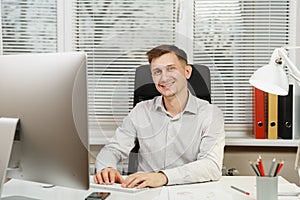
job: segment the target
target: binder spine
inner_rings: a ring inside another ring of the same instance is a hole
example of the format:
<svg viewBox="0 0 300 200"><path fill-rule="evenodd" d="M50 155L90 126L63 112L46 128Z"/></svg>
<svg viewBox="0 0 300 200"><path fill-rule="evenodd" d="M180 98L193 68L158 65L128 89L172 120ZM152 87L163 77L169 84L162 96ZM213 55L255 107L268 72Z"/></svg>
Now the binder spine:
<svg viewBox="0 0 300 200"><path fill-rule="evenodd" d="M268 93L268 139L277 139L278 137L278 96L273 94Z"/></svg>
<svg viewBox="0 0 300 200"><path fill-rule="evenodd" d="M265 92L254 87L253 88L253 108L254 113L253 120L253 125L254 135L256 139L264 139L266 138L266 134L265 115Z"/></svg>
<svg viewBox="0 0 300 200"><path fill-rule="evenodd" d="M278 137L282 139L293 139L293 93L293 85L289 85L289 92L287 96L279 96L278 99Z"/></svg>

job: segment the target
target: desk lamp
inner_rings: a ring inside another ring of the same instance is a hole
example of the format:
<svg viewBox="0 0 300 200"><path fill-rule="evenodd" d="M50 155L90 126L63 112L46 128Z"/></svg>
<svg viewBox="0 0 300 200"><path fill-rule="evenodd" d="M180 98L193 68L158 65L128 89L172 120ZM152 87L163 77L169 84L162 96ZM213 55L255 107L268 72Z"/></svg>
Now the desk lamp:
<svg viewBox="0 0 300 200"><path fill-rule="evenodd" d="M289 49L300 49L300 47L283 47L281 48L276 48L273 53L270 60L269 64L263 66L256 71L254 73L250 78L249 83L253 86L261 90L272 94L279 95L283 96L288 95L289 85L287 76L285 71L282 67L287 66L288 72L295 81L300 85L300 71L289 58L287 51ZM300 141L299 141L295 163L295 168L298 172L300 178L300 162L299 164L300 158Z"/></svg>
<svg viewBox="0 0 300 200"><path fill-rule="evenodd" d="M270 60L269 64L264 66L260 68L256 71L254 73L250 78L249 83L253 86L263 91L274 94L284 96L288 94L289 85L286 73L282 67L287 66L288 72L296 81L300 86L300 71L288 57L286 49L299 48L299 47L291 47L289 48L276 48L273 53Z"/></svg>

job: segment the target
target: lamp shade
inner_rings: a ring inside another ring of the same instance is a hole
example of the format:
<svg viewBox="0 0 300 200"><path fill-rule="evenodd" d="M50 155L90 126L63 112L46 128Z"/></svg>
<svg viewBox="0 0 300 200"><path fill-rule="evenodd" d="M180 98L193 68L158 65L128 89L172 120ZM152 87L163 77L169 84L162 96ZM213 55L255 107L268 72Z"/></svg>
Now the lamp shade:
<svg viewBox="0 0 300 200"><path fill-rule="evenodd" d="M275 65L269 64L260 68L254 72L249 81L250 84L255 87L266 92L273 94L280 95L284 96L288 94L289 86L288 80L286 74L284 70L280 65Z"/></svg>

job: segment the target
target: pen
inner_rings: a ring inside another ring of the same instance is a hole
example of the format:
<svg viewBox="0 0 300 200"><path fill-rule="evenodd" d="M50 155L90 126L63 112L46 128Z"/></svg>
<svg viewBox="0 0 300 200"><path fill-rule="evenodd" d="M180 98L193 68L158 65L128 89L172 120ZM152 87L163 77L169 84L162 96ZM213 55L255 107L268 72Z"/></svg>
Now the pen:
<svg viewBox="0 0 300 200"><path fill-rule="evenodd" d="M280 161L282 162L278 163L276 168L274 176L277 176L283 166L284 162L285 161Z"/></svg>
<svg viewBox="0 0 300 200"><path fill-rule="evenodd" d="M275 157L272 161L272 163L269 170L268 176L271 177L271 174L273 170L276 160Z"/></svg>
<svg viewBox="0 0 300 200"><path fill-rule="evenodd" d="M253 164L250 160L249 163L257 176L260 176L260 174L257 168L254 164L254 162Z"/></svg>
<svg viewBox="0 0 300 200"><path fill-rule="evenodd" d="M243 190L237 187L233 186L231 186L231 188L243 193L247 195L250 195L250 193Z"/></svg>
<svg viewBox="0 0 300 200"><path fill-rule="evenodd" d="M258 169L259 175L259 176L263 176L261 175L261 171L258 160L255 164L257 171Z"/></svg>

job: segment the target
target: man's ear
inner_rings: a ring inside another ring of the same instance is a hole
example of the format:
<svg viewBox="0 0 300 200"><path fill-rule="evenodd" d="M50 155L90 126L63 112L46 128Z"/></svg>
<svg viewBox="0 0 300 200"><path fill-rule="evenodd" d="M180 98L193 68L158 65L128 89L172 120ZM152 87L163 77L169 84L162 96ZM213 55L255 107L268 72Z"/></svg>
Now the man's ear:
<svg viewBox="0 0 300 200"><path fill-rule="evenodd" d="M192 67L190 65L186 65L185 68L185 75L186 79L189 79L191 77L192 71Z"/></svg>

